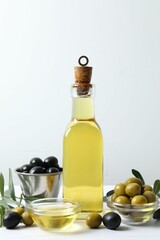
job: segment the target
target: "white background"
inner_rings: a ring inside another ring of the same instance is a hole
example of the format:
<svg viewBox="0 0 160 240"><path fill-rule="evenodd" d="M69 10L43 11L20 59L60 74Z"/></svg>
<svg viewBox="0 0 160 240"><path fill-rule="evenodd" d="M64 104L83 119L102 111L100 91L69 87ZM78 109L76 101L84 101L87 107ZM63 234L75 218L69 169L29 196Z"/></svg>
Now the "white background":
<svg viewBox="0 0 160 240"><path fill-rule="evenodd" d="M37 156L43 159L51 154L57 156L61 165L62 161L62 150L63 134L71 115L71 108L70 85L74 82L73 67L77 64L77 60L80 55L85 54L90 58L90 64L94 67L93 74L93 81L96 86L96 96L95 100L96 118L102 129L104 138L104 178L105 184L112 184L123 181L132 174L130 169L134 168L142 172L147 182L152 184L155 179L160 177L160 39L160 1L152 0L18 0L0 0L0 171L4 174L7 182L9 166L12 170L29 161L32 157ZM19 181L14 174L15 182Z"/></svg>

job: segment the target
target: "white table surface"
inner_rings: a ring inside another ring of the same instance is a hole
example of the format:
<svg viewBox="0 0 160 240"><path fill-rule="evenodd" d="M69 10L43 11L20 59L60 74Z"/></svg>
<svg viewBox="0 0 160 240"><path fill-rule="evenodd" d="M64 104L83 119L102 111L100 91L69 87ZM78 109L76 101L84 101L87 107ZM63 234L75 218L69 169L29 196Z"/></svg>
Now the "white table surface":
<svg viewBox="0 0 160 240"><path fill-rule="evenodd" d="M18 225L15 229L8 230L4 227L0 228L0 239L5 240L47 240L72 240L72 239L76 240L80 240L84 239L89 240L115 240L113 239L120 240L156 240L160 240L160 221L152 220L145 224L138 226L131 226L123 224L116 230L110 230L101 225L101 227L97 229L89 229L83 220L76 220L72 227L66 232L60 233L49 233L42 230L35 225L31 226L32 227L27 227L22 224ZM111 188L105 188L104 187L106 193ZM103 207L107 210L107 205Z"/></svg>

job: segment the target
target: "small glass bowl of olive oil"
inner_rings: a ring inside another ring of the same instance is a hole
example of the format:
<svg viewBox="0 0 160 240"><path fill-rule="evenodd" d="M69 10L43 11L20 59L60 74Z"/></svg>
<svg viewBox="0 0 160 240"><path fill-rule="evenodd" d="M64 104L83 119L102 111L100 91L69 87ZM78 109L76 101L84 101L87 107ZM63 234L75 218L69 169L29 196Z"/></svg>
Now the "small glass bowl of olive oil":
<svg viewBox="0 0 160 240"><path fill-rule="evenodd" d="M28 206L28 210L32 217L34 221L41 229L51 232L59 232L64 231L70 227L73 223L80 212L81 210L79 202L76 201L71 199L63 198L42 198L44 199L40 199L32 201Z"/></svg>

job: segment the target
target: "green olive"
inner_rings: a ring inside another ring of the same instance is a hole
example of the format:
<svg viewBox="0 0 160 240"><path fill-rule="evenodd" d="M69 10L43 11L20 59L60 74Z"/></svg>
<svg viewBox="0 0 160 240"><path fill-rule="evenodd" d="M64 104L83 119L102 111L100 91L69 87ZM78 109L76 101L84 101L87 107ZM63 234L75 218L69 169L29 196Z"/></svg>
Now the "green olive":
<svg viewBox="0 0 160 240"><path fill-rule="evenodd" d="M102 221L102 218L100 214L96 213L92 213L88 215L86 219L86 224L91 228L98 228L100 225Z"/></svg>
<svg viewBox="0 0 160 240"><path fill-rule="evenodd" d="M141 186L142 186L142 182L139 178L131 177L133 178L128 178L125 183L127 185L131 183L136 183L140 185Z"/></svg>
<svg viewBox="0 0 160 240"><path fill-rule="evenodd" d="M147 191L152 191L153 190L151 186L149 185L143 185L142 188L142 193L146 192Z"/></svg>
<svg viewBox="0 0 160 240"><path fill-rule="evenodd" d="M137 195L133 197L131 201L131 204L146 204L147 202L147 200L145 196L141 195Z"/></svg>
<svg viewBox="0 0 160 240"><path fill-rule="evenodd" d="M125 196L118 196L115 200L116 203L125 204L130 204L131 202L129 198Z"/></svg>
<svg viewBox="0 0 160 240"><path fill-rule="evenodd" d="M29 213L26 211L22 214L22 222L27 226L31 226L33 224L33 220Z"/></svg>
<svg viewBox="0 0 160 240"><path fill-rule="evenodd" d="M151 203L156 201L156 195L151 191L145 191L143 195L144 196L146 197L148 203Z"/></svg>
<svg viewBox="0 0 160 240"><path fill-rule="evenodd" d="M127 185L125 189L125 191L128 196L133 197L137 195L140 195L141 193L141 186L139 184L135 183L131 183Z"/></svg>
<svg viewBox="0 0 160 240"><path fill-rule="evenodd" d="M24 210L24 208L20 207L16 207L11 210L14 212L16 212L20 214L21 216L23 214Z"/></svg>
<svg viewBox="0 0 160 240"><path fill-rule="evenodd" d="M111 201L113 201L113 203L118 196L116 193L113 193L111 197Z"/></svg>
<svg viewBox="0 0 160 240"><path fill-rule="evenodd" d="M116 195L119 196L125 196L126 195L125 191L126 185L123 183L118 183L120 184L116 184L116 186L114 188L114 193L118 194Z"/></svg>

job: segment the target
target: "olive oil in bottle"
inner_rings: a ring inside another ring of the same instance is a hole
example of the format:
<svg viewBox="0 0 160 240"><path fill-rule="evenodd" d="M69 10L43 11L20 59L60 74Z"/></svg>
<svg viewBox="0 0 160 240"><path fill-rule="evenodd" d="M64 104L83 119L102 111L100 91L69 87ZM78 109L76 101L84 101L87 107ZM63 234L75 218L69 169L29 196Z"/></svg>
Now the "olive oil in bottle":
<svg viewBox="0 0 160 240"><path fill-rule="evenodd" d="M72 85L72 96L73 100L72 105L72 118L66 129L64 136L63 149L63 196L66 198L70 198L79 201L81 206L82 212L101 212L103 205L103 167L102 169L103 161L103 140L101 131L95 119L94 110L94 85L90 84L92 69L92 67L88 67L83 65L84 66L75 67L75 84ZM79 60L80 65L82 65L81 61L84 57L88 64L88 57L82 56Z"/></svg>

